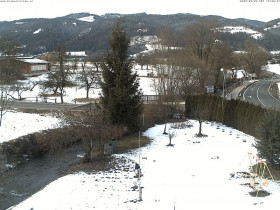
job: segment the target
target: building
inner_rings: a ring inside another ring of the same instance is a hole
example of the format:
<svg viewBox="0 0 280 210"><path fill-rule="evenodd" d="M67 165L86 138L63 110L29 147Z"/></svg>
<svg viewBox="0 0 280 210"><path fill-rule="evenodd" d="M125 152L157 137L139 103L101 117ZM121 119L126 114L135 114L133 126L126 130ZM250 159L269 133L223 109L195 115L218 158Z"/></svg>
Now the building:
<svg viewBox="0 0 280 210"><path fill-rule="evenodd" d="M18 58L17 60L19 61L20 65L20 72L24 75L28 76L29 75L34 75L41 74L47 72L48 72L49 66L49 62L43 60L32 58Z"/></svg>

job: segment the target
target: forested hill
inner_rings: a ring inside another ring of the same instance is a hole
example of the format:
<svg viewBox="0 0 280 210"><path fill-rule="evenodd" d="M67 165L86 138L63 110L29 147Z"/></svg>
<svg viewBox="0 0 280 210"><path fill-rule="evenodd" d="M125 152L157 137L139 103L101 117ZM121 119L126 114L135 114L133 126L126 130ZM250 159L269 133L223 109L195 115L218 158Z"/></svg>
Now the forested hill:
<svg viewBox="0 0 280 210"><path fill-rule="evenodd" d="M24 46L23 53L32 55L55 50L55 46L63 44L70 51L83 51L100 52L108 48L108 41L112 29L115 23L116 18L122 17L122 24L126 29L129 37L139 37L156 35L158 31L164 27L168 27L175 31L179 36L187 25L199 20L202 16L190 14L158 15L149 15L145 13L127 15L111 14L106 14L102 16L86 13L79 13L51 19L25 19L13 21L8 21L0 22L0 36L10 35L20 42ZM276 20L268 22L264 22L239 18L240 19L229 19L218 16L205 16L202 18L214 20L222 26L227 26L239 28L239 31L232 31L229 29L223 32L223 38L230 41L231 47L236 48L246 39L255 38L247 30L252 30L262 35L262 37L258 42L269 50L280 50L280 20ZM131 53L139 52L144 49L144 43L140 44L131 48Z"/></svg>

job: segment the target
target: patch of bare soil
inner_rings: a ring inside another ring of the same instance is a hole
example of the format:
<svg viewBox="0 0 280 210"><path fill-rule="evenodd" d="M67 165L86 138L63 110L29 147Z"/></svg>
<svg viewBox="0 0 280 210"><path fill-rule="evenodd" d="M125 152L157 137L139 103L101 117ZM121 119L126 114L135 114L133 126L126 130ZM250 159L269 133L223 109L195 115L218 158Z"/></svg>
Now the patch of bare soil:
<svg viewBox="0 0 280 210"><path fill-rule="evenodd" d="M270 195L270 193L266 191L263 190L257 191L256 190L248 193L253 197L266 197Z"/></svg>
<svg viewBox="0 0 280 210"><path fill-rule="evenodd" d="M72 173L82 171L86 172L99 171L108 171L111 169L116 168L120 164L120 160L116 161L112 156L106 155L101 155L94 158L92 162L86 162L82 159L71 168L68 173ZM139 147L139 136L138 132L130 135L121 138L117 140L117 146L118 154L122 154L130 151ZM140 146L144 146L150 143L151 139L141 135L140 138Z"/></svg>

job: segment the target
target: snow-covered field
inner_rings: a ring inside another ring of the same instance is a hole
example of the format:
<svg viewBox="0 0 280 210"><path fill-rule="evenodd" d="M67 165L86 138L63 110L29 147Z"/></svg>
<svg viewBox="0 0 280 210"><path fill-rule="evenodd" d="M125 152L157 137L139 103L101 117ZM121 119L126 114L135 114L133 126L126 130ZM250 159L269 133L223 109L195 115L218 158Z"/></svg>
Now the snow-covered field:
<svg viewBox="0 0 280 210"><path fill-rule="evenodd" d="M219 28L219 31L224 32L228 32L232 34L239 33L246 33L250 35L255 39L259 39L263 37L263 34L259 32L243 26L226 26L222 28Z"/></svg>
<svg viewBox="0 0 280 210"><path fill-rule="evenodd" d="M254 190L249 187L250 179L232 177L230 173L243 172L249 172L250 161L248 156L248 152L256 153L256 149L252 146L254 138L231 128L213 123L203 124L202 131L209 137L197 138L198 125L197 121L191 121L194 127L181 129L173 129L169 123L168 127L169 132L176 134L172 141L173 147L166 146L169 142L168 136L162 134L164 125L158 125L147 130L144 135L154 139L150 145L123 155L114 155L119 163L118 167L105 172L94 171L88 174L83 172L68 175L60 178L18 205L13 209L132 209L169 209L215 210L244 209L248 210L265 209L275 210L279 208L279 185L270 181L265 190L271 194L266 197L253 197L248 193ZM141 184L143 188L142 195L143 201L137 202L139 195L138 189L133 190L138 184L137 173L134 168L135 162L139 162L139 153L142 175Z"/></svg>
<svg viewBox="0 0 280 210"><path fill-rule="evenodd" d="M3 117L2 125L0 127L0 143L2 143L6 141L12 140L21 136L40 131L58 127L60 122L60 120L50 115L44 115L25 113L13 111L8 111L10 112L6 112L6 113Z"/></svg>
<svg viewBox="0 0 280 210"><path fill-rule="evenodd" d="M267 71L269 71L273 73L278 74L280 75L280 64L268 64L267 67Z"/></svg>

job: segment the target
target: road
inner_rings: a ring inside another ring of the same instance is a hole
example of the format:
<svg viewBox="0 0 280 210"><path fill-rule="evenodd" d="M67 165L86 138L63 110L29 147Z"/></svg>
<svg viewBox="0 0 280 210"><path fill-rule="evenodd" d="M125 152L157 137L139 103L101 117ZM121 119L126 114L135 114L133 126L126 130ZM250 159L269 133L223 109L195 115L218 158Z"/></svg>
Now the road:
<svg viewBox="0 0 280 210"><path fill-rule="evenodd" d="M61 110L72 109L78 107L80 106L76 104L71 104L63 103L65 104L55 103L35 102L14 101L13 101L9 101L7 105L8 108L28 109L45 110Z"/></svg>
<svg viewBox="0 0 280 210"><path fill-rule="evenodd" d="M271 95L269 91L271 85L273 84L274 80L261 80L257 82L248 87L244 93L243 98L244 100L254 104L256 105L260 105L264 108L279 108L280 106L280 101Z"/></svg>

